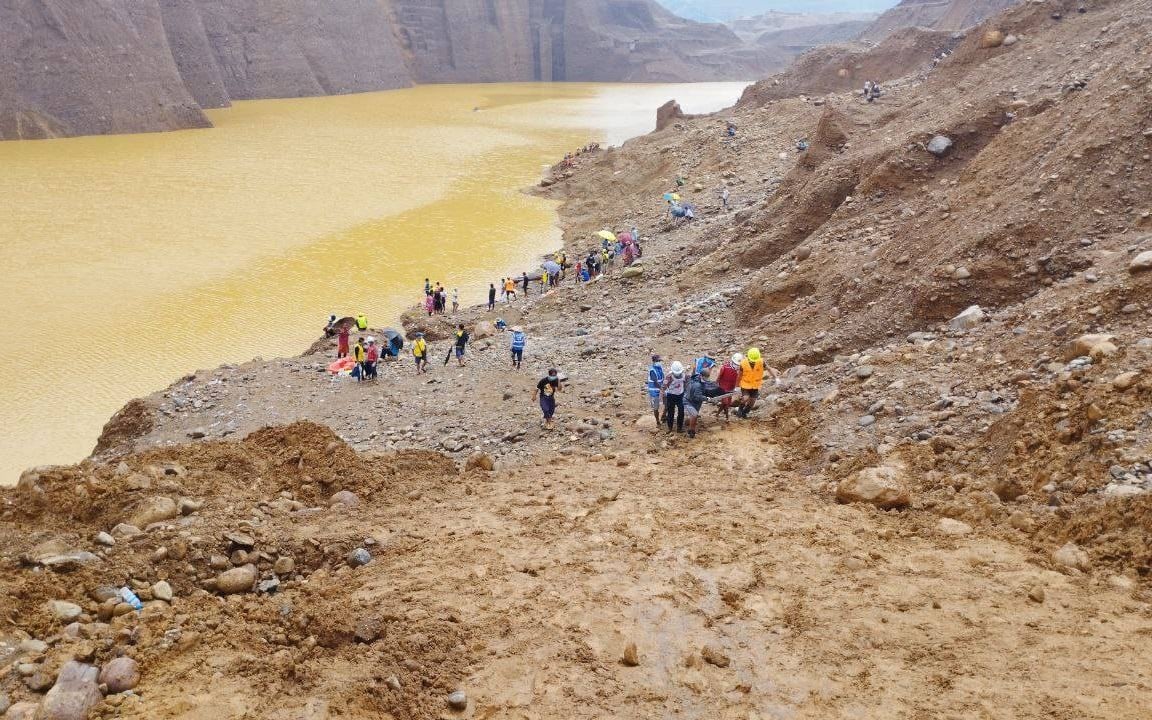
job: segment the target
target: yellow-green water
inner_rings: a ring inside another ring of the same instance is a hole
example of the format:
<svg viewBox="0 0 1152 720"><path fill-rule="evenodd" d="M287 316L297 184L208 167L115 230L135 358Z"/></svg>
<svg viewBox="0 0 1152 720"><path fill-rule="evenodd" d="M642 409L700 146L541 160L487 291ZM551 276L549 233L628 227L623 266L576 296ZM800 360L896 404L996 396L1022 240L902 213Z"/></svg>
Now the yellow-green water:
<svg viewBox="0 0 1152 720"><path fill-rule="evenodd" d="M616 86L573 84L441 86L342 97L248 102L210 113L216 129L173 133L0 143L0 455L0 484L13 483L21 469L35 464L74 462L89 453L105 420L129 399L148 394L193 370L253 358L295 355L312 342L330 311L343 315L364 311L377 327L420 299L424 277L459 288L462 305L483 302L488 281L538 265L536 258L559 242L554 206L519 192L567 150L594 140L613 144L651 129L657 105L676 96L690 113L718 109L735 101L742 83L671 86Z"/></svg>

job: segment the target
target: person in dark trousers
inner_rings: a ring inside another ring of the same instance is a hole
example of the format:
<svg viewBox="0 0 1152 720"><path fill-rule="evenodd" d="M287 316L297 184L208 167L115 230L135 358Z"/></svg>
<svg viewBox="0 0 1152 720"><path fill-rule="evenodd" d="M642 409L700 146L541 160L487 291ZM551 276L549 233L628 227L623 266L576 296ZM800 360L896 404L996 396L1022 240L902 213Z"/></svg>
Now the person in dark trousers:
<svg viewBox="0 0 1152 720"><path fill-rule="evenodd" d="M552 427L556 406L556 393L564 391L556 368L551 368L546 376L538 382L532 396L533 402L538 399L543 415L545 426Z"/></svg>
<svg viewBox="0 0 1152 720"><path fill-rule="evenodd" d="M512 367L515 369L520 369L522 365L523 355L526 344L526 336L523 328L517 326L512 328L511 350L512 360Z"/></svg>
<svg viewBox="0 0 1152 720"><path fill-rule="evenodd" d="M465 366L465 359L466 347L470 337L463 324L460 324L455 334L455 343L454 348L455 356L460 367Z"/></svg>
<svg viewBox="0 0 1152 720"><path fill-rule="evenodd" d="M493 311L496 303L496 288L494 284L490 283L488 294L488 310Z"/></svg>
<svg viewBox="0 0 1152 720"><path fill-rule="evenodd" d="M522 285L525 298L529 297L528 296L529 284L529 279L528 275L525 271L522 275Z"/></svg>
<svg viewBox="0 0 1152 720"><path fill-rule="evenodd" d="M683 432L684 420L684 396L687 380L682 362L674 361L670 368L670 374L665 378L662 388L662 392L664 399L664 421L667 427L667 432L672 433L674 422L677 432Z"/></svg>

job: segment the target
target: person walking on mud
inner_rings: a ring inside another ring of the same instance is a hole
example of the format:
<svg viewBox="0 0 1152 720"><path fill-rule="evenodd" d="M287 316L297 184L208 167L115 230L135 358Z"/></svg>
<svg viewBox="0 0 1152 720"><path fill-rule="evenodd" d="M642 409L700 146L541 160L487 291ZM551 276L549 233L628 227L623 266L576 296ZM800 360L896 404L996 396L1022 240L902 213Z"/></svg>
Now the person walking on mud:
<svg viewBox="0 0 1152 720"><path fill-rule="evenodd" d="M672 433L674 423L677 432L683 432L684 422L684 395L687 385L684 366L678 361L674 361L670 368L670 373L664 380L662 387L662 394L664 402L664 420L667 427L667 432Z"/></svg>
<svg viewBox="0 0 1152 720"><path fill-rule="evenodd" d="M513 369L521 369L524 351L526 346L526 335L522 327L516 326L512 328L511 348L512 364Z"/></svg>
<svg viewBox="0 0 1152 720"><path fill-rule="evenodd" d="M416 333L413 345L413 354L418 374L426 373L428 369L428 347L423 333Z"/></svg>
<svg viewBox="0 0 1152 720"><path fill-rule="evenodd" d="M556 394L563 391L563 386L559 378L558 370L551 367L545 377L538 382L532 396L533 402L538 399L543 416L545 427L549 428L553 427L553 420L556 409Z"/></svg>
<svg viewBox="0 0 1152 720"><path fill-rule="evenodd" d="M493 311L495 307L496 301L496 288L494 284L490 283L488 294L488 310Z"/></svg>
<svg viewBox="0 0 1152 720"><path fill-rule="evenodd" d="M465 363L466 346L470 339L470 335L466 330L464 325L460 324L455 334L454 349L455 356L459 367L464 367ZM447 365L447 357L445 363Z"/></svg>
<svg viewBox="0 0 1152 720"><path fill-rule="evenodd" d="M661 397L665 374L661 356L654 353L651 357L651 364L649 368L646 389L657 427L661 424Z"/></svg>
<svg viewBox="0 0 1152 720"><path fill-rule="evenodd" d="M760 350L754 347L748 350L741 364L739 384L741 391L741 403L736 415L744 420L754 408L758 399L764 380L766 372L771 372L778 380L779 372L773 368L767 368L763 362Z"/></svg>

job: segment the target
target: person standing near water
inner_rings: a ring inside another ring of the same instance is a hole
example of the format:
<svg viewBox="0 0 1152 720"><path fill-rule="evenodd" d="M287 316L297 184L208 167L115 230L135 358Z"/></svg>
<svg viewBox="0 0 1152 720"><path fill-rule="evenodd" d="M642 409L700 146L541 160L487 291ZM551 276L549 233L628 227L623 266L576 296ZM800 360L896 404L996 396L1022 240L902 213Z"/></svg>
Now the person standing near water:
<svg viewBox="0 0 1152 720"><path fill-rule="evenodd" d="M343 359L349 355L350 347L350 326L347 324L343 324L338 331L338 352L337 359Z"/></svg>
<svg viewBox="0 0 1152 720"><path fill-rule="evenodd" d="M452 292L452 300L453 314L456 314L459 310L459 299L458 288L454 288Z"/></svg>
<svg viewBox="0 0 1152 720"><path fill-rule="evenodd" d="M550 368L546 376L539 381L532 395L532 401L539 400L545 426L549 428L553 427L553 419L556 408L556 393L564 391L556 368Z"/></svg>
<svg viewBox="0 0 1152 720"><path fill-rule="evenodd" d="M466 347L470 337L463 324L460 324L455 334L455 346L454 351L459 367L465 366L465 359Z"/></svg>
<svg viewBox="0 0 1152 720"><path fill-rule="evenodd" d="M490 311L494 310L495 305L496 301L496 289L494 284L490 283L488 295L488 310Z"/></svg>
<svg viewBox="0 0 1152 720"><path fill-rule="evenodd" d="M523 290L525 298L529 297L528 296L529 284L529 279L528 275L525 271L522 275L522 282Z"/></svg>
<svg viewBox="0 0 1152 720"><path fill-rule="evenodd" d="M417 333L413 345L413 354L418 374L422 374L427 372L428 362L427 358L428 352L428 348L423 333Z"/></svg>

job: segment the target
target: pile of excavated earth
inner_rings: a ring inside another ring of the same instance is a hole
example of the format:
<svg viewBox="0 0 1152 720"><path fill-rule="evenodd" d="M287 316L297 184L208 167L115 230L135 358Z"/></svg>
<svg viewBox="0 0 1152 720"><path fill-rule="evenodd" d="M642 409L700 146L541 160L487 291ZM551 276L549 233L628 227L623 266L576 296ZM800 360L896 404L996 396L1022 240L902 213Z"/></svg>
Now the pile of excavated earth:
<svg viewBox="0 0 1152 720"><path fill-rule="evenodd" d="M1152 410L1152 73L1146 1L1024 3L962 37L881 44L869 60L833 53L752 87L736 107L715 116L673 119L662 131L581 158L537 190L561 202L569 258L587 252L598 229L640 227L645 255L638 265L511 303L440 319L409 313L404 327L432 338L432 372L418 376L410 358L384 365L374 384L328 376L334 345L322 340L301 356L200 371L127 406L110 421L93 457L73 467L32 468L0 500L0 712L6 720L104 718L653 718L1145 718L1152 703ZM696 439L658 430L643 393L648 356L720 358L756 345L783 375L749 420L722 421L706 407ZM566 376L555 429L542 429L530 392L549 366ZM453 322L466 322L476 337L465 368L442 362ZM513 371L497 317L528 332L525 370ZM680 179L696 220L672 220L661 198ZM884 95L869 104L842 82L880 80Z"/></svg>

